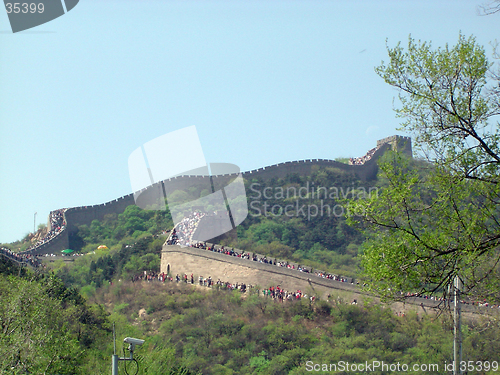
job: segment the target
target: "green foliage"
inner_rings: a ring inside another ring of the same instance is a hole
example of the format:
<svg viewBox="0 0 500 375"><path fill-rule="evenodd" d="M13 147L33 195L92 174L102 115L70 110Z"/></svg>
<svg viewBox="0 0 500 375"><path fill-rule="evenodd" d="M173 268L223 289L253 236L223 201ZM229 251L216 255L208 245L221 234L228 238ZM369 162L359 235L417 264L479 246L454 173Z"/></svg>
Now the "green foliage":
<svg viewBox="0 0 500 375"><path fill-rule="evenodd" d="M12 260L2 256L0 256L0 274L9 275L16 275L25 276L27 270L18 263L13 261Z"/></svg>
<svg viewBox="0 0 500 375"><path fill-rule="evenodd" d="M235 301L237 293L210 291L200 293L197 288L175 283L158 284L154 283L132 284L124 283L113 285L109 291L98 293L97 300L103 302L119 288L120 301L129 305L120 309L125 315L119 315L121 329L131 330L136 337L146 338L146 345L140 351L145 363L147 358L152 358L165 349L165 362L172 361L174 357L192 373L215 374L282 374L305 373L305 362L311 360L317 363L334 363L338 361L347 361L354 363L376 360L388 363L450 363L452 342L452 333L449 320L445 317L439 319L410 312L404 317L396 317L390 309L368 304L364 306L318 301L312 305L305 301L290 301L282 304L254 295ZM481 358L495 358L500 351L500 345L493 336L500 333L498 322L472 322L465 328L468 332L464 336L464 355L474 360ZM483 328L488 338L492 338L492 345L488 348L479 337ZM140 317L131 312L154 305L154 309Z"/></svg>
<svg viewBox="0 0 500 375"><path fill-rule="evenodd" d="M57 274L67 285L71 285L83 288L81 292L88 296L92 296L95 289L114 279L124 278L128 278L144 271L158 271L160 263L160 255L161 247L164 241L164 237L155 238L150 235L138 239L136 242L123 241L121 245L118 245L108 250L98 251L94 254L87 254L86 256L75 258L74 265L65 265L58 269ZM89 246L94 248L98 247L94 244Z"/></svg>
<svg viewBox="0 0 500 375"><path fill-rule="evenodd" d="M100 306L89 306L75 289L65 287L61 280L52 275L35 275L29 274L23 278L0 275L0 293L2 297L2 303L0 307L0 373L18 374L31 373L80 373L78 369L84 361L87 351L99 343L110 332L106 314Z"/></svg>
<svg viewBox="0 0 500 375"><path fill-rule="evenodd" d="M269 365L269 360L267 359L267 355L265 351L260 352L258 355L251 358L250 358L249 362L249 366L256 369L253 371L258 373L261 372L265 371Z"/></svg>
<svg viewBox="0 0 500 375"><path fill-rule="evenodd" d="M142 334L125 320L123 316L115 314L109 315L102 306L97 304L89 305L75 289L65 287L62 281L52 274L33 274L29 271L24 277L10 276L0 273L0 293L2 300L0 307L0 374L24 374L28 373L45 374L74 374L105 373L109 371L109 363L112 350L111 321L119 324L117 332L122 336L125 332L131 336L138 336ZM140 374L192 374L175 355L175 348L171 346L166 347L159 339L156 346L136 355L140 366ZM117 306L116 311L127 311L128 303Z"/></svg>
<svg viewBox="0 0 500 375"><path fill-rule="evenodd" d="M94 295L95 289L110 282L114 279L126 278L143 271L159 270L161 246L166 238L157 234L173 226L169 211L159 211L143 210L132 204L121 215L112 214L106 215L102 221L94 220L90 226L84 225L80 226L77 234L70 235L70 245L87 256L75 258L75 266L63 265L57 267L57 275L63 279L66 284L82 288L82 293L89 297ZM110 250L96 250L101 245L106 245Z"/></svg>
<svg viewBox="0 0 500 375"><path fill-rule="evenodd" d="M498 76L489 76L490 65L482 47L478 46L474 38L460 35L458 43L452 47L432 49L430 44L409 39L407 52L399 45L388 49L390 62L377 68L377 72L386 82L400 90L401 107L396 110L398 116L405 118L403 128L413 134L417 145L428 157L430 164L411 162L400 155L390 154L380 162L380 181L386 182L379 196L364 200L352 200L351 205L353 212L361 214L362 220L352 217L352 223L361 222L368 225L366 235L370 238L363 246L363 266L372 289L389 297L400 291L418 291L422 293L447 293L448 287L457 275L465 281L464 292L493 300L498 298L500 227L499 215L500 177L500 128L491 124L492 117L499 113Z"/></svg>
<svg viewBox="0 0 500 375"><path fill-rule="evenodd" d="M290 175L283 179L259 180L247 181L249 216L237 229L238 240L229 237L222 242L228 245L276 258L295 261L302 264L334 273L341 273L347 276L355 276L359 271L359 262L357 258L357 251L352 251L353 247L357 249L364 239L360 233L346 224L343 201L345 196L362 195L371 188L370 184L359 180L353 175L335 168L314 169L310 176ZM312 216L308 216L307 206L311 206ZM283 210L288 204L288 216ZM314 214L317 206L318 212Z"/></svg>
<svg viewBox="0 0 500 375"><path fill-rule="evenodd" d="M56 299L49 297L40 285L22 279L6 278L2 276L0 280L0 289L2 297L2 302L0 309L1 330L0 335L0 372L18 374L29 372L42 373L73 372L81 359L77 342L68 331L68 323L61 311L61 302Z"/></svg>
<svg viewBox="0 0 500 375"><path fill-rule="evenodd" d="M109 371L109 359L113 349L110 332L111 324L116 323L118 340L126 336L140 337L147 341L134 354L139 364L139 374L284 374L303 373L306 361L333 363L340 360L358 363L375 359L391 363L440 363L449 362L452 343L451 325L447 319L436 319L411 313L404 317L397 317L388 309L368 304L361 306L317 300L313 305L306 300L290 301L281 304L251 293L243 299L241 293L203 290L181 283L145 283L118 282L95 289L93 300L98 303L90 305L73 289L65 287L61 280L50 274L22 279L12 276L0 276L0 292L2 296L0 307L0 369L15 365L15 371L6 373L24 373L25 369L34 373L70 373L75 374L104 373ZM476 320L464 325L464 355L473 360L483 360L496 357L500 351L498 322ZM481 337L491 340L487 346ZM133 365L127 368L133 371Z"/></svg>
<svg viewBox="0 0 500 375"><path fill-rule="evenodd" d="M137 238L147 235L155 235L173 226L169 210L143 210L135 205L130 205L120 215L112 214L106 215L102 221L94 220L90 226L84 225L79 226L79 230L77 236L72 236L70 245L75 249L79 250L87 244L104 244L110 247L124 241L127 241L129 237Z"/></svg>

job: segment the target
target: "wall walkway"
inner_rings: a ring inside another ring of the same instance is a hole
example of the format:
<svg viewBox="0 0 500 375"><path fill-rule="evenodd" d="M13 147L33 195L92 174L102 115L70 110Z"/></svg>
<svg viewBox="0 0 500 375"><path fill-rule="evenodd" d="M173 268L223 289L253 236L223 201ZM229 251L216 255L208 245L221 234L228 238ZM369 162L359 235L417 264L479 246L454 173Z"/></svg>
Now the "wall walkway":
<svg viewBox="0 0 500 375"><path fill-rule="evenodd" d="M223 282L237 283L258 286L261 290L273 286L277 286L291 292L300 290L310 296L315 295L326 301L328 295L334 296L340 293L346 295L350 299L357 299L359 304L365 300L378 300L374 297L365 292L355 283L338 281L319 277L312 273L304 273L297 270L240 258L212 251L190 247L165 244L162 249L161 266L160 272L168 272L174 277L177 273L181 278L185 274L189 276L193 273L196 283L200 275L206 278L211 277L215 282L219 279ZM423 309L437 309L440 302L424 298L412 297L405 300L405 304L421 307ZM498 309L462 304L461 308L464 313L483 314L493 312L498 313ZM401 310L404 304L399 302L394 305Z"/></svg>

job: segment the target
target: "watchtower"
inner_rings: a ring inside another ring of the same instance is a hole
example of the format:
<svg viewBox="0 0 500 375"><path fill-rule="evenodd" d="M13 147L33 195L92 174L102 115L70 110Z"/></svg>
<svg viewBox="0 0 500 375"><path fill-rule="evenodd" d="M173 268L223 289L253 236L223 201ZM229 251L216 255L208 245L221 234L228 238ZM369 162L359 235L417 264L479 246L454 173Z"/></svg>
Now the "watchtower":
<svg viewBox="0 0 500 375"><path fill-rule="evenodd" d="M410 137L395 135L393 136L387 137L377 141L377 147L387 143L391 145L391 150L401 152L410 157L413 157L411 139Z"/></svg>

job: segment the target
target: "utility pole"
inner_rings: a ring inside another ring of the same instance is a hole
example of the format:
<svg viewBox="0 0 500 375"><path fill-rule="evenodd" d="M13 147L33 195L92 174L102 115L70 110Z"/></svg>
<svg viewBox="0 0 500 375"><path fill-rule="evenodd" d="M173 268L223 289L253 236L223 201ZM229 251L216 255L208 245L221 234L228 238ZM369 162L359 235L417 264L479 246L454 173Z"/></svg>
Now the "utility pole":
<svg viewBox="0 0 500 375"><path fill-rule="evenodd" d="M462 283L460 279L457 274L454 279L453 287L454 303L454 371L454 375L461 375L460 364L462 361L462 348L461 325L460 296L460 292L462 288Z"/></svg>
<svg viewBox="0 0 500 375"><path fill-rule="evenodd" d="M116 354L116 338L115 327L115 323L113 323L113 339L114 353L112 357L112 375L117 375L118 373L118 357Z"/></svg>
<svg viewBox="0 0 500 375"><path fill-rule="evenodd" d="M36 222L36 218L37 212L35 212L34 215L34 227L33 234L35 234Z"/></svg>

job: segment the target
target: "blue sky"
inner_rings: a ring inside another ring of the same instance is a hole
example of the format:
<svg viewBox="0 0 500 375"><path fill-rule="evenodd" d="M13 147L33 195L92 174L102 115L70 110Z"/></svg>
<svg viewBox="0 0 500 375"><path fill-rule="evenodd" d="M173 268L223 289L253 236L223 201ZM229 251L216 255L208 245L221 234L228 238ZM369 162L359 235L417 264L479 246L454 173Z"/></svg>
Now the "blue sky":
<svg viewBox="0 0 500 375"><path fill-rule="evenodd" d="M467 36L472 34L490 51L489 42L499 38L500 15L478 17L476 7L485 2L472 0L426 1L251 1L239 0L217 1L131 1L82 0L74 9L54 21L20 33L12 34L6 12L0 12L0 242L16 241L33 229L34 212L38 213L36 223L46 222L49 211L60 208L103 203L131 192L127 161L131 152L146 142L171 131L195 125L207 162L228 162L247 170L287 161L315 158L333 159L342 156L361 156L376 145L377 139L396 134L399 121L392 110L395 91L374 73L374 67L386 59L386 38L391 47L399 41L406 42L410 33L414 38L430 41L436 46L456 43L460 31Z"/></svg>

